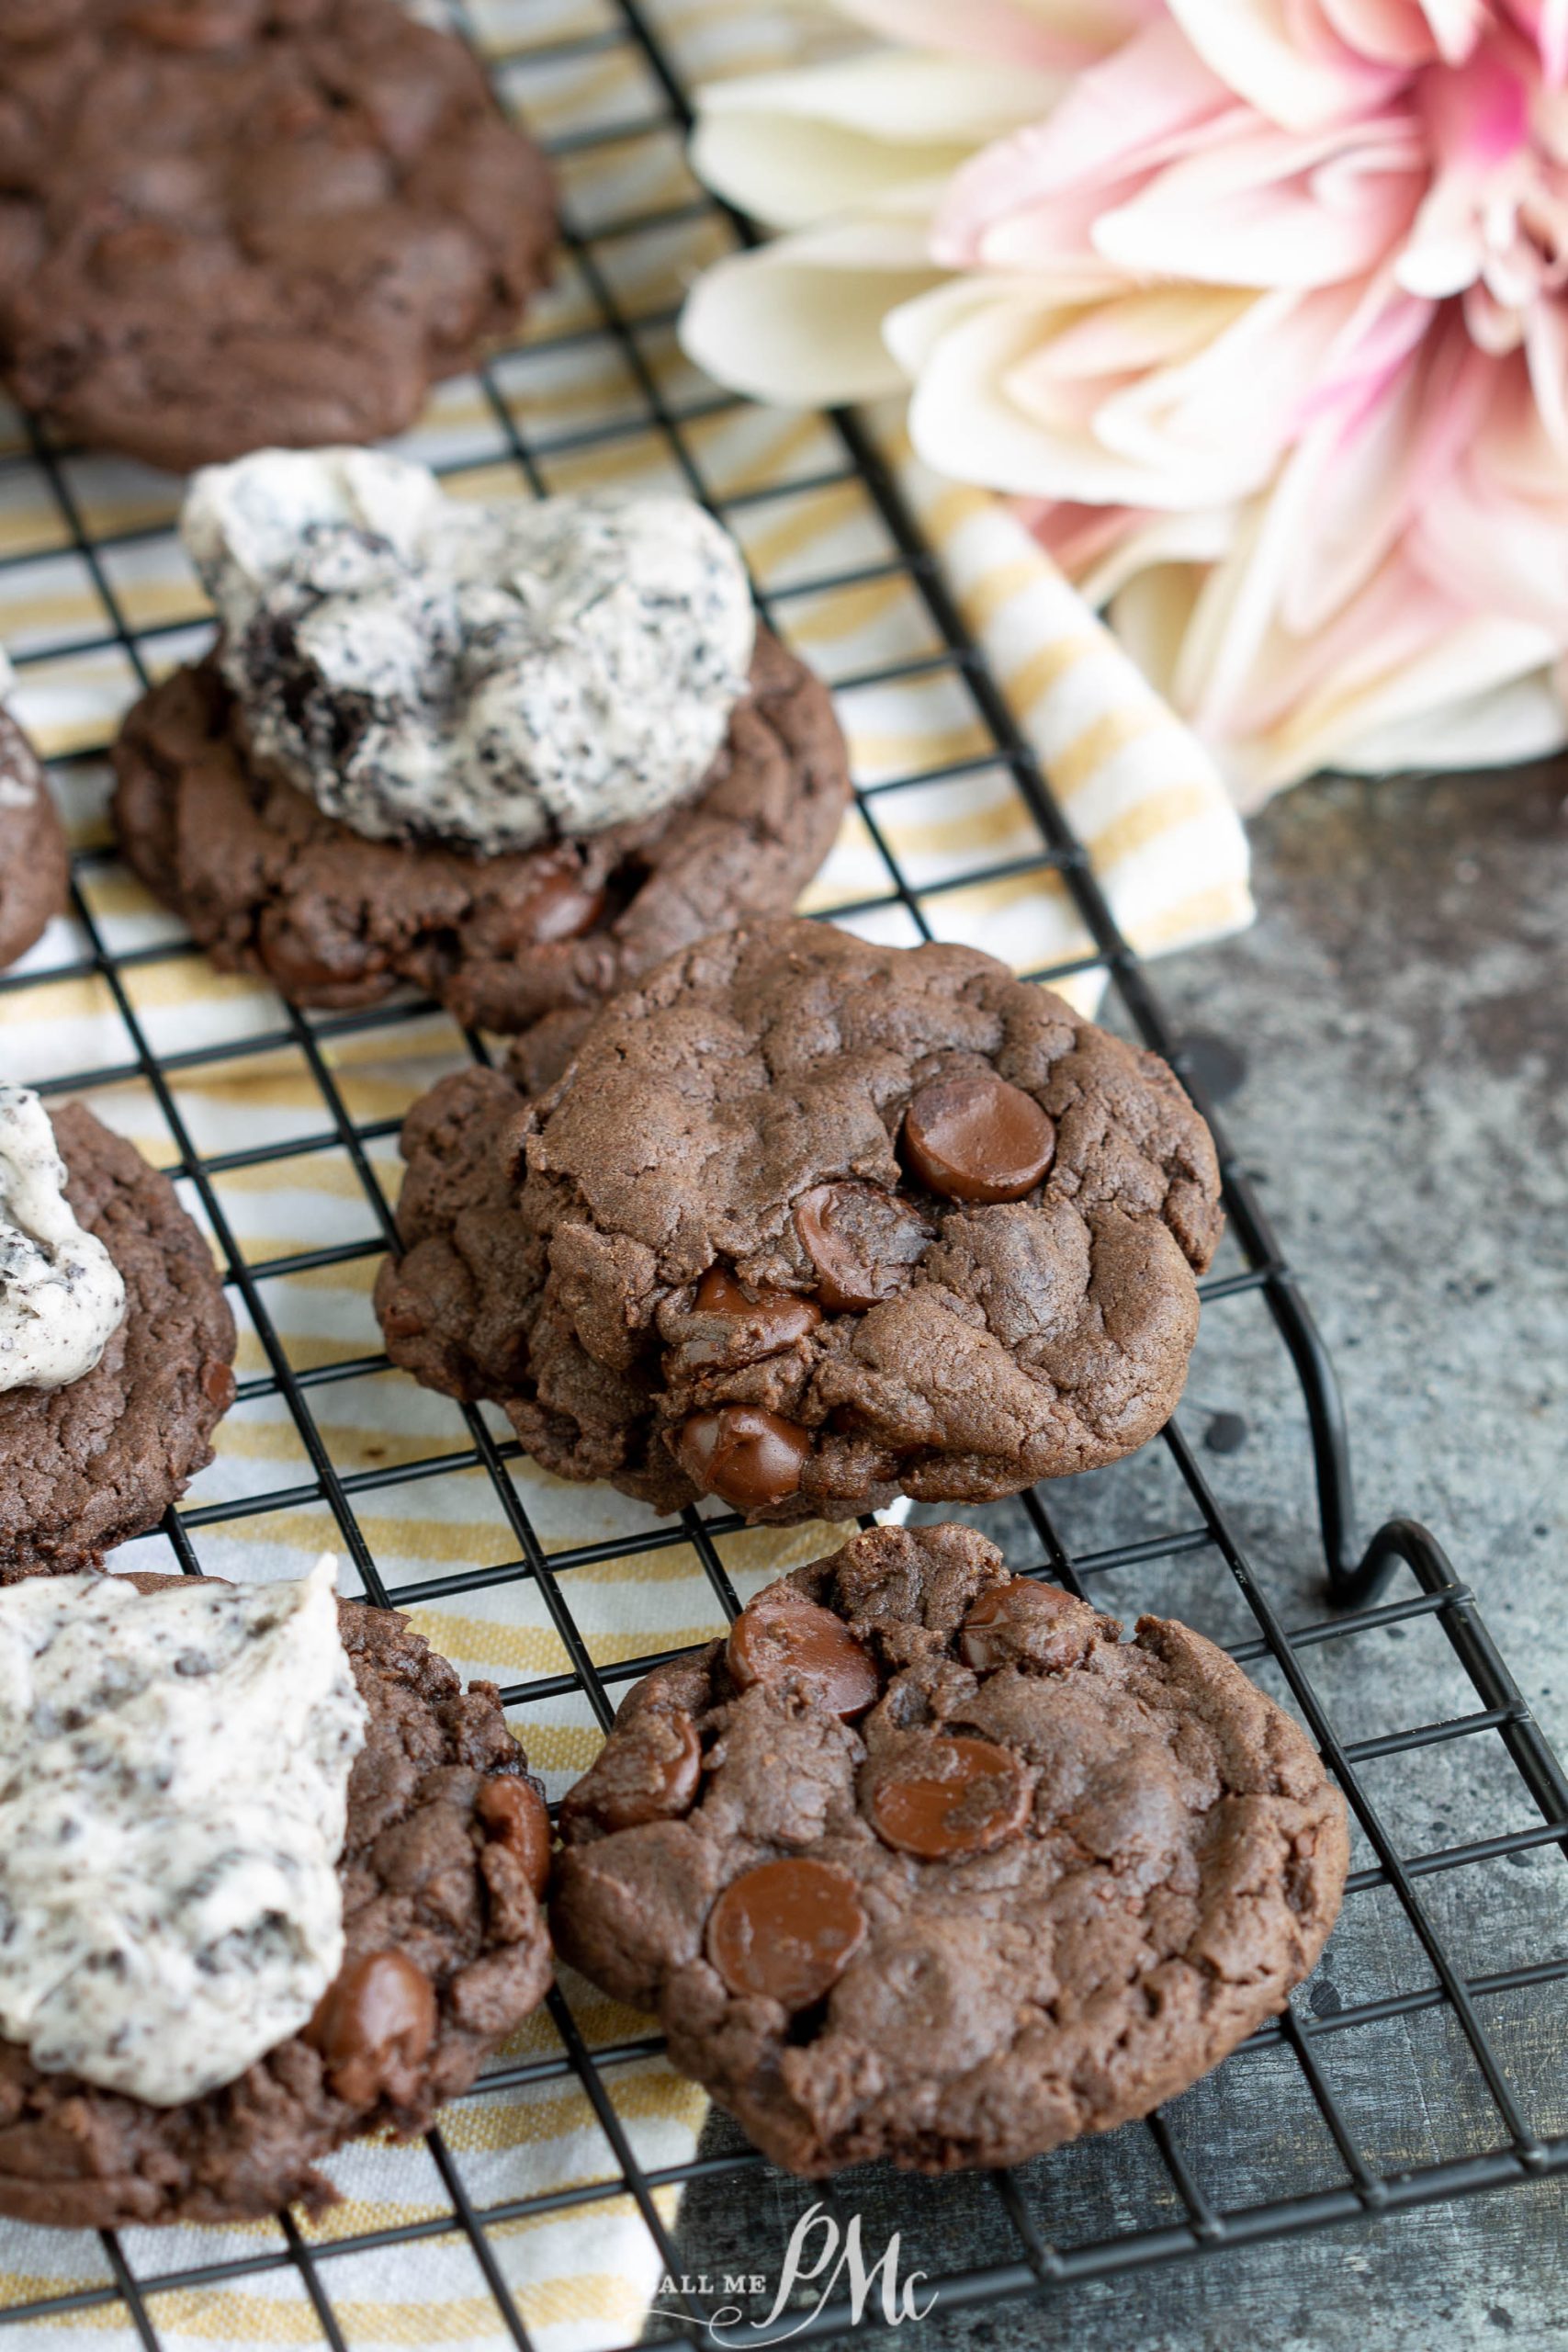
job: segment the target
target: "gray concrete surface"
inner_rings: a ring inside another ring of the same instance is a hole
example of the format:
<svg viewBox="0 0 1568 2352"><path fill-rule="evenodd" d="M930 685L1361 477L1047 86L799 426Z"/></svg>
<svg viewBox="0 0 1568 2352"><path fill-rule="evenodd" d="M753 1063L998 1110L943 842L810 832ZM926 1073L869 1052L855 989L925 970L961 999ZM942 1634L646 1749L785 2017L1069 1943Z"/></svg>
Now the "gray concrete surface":
<svg viewBox="0 0 1568 2352"><path fill-rule="evenodd" d="M1239 1045L1246 1070L1224 1110L1336 1357L1351 1421L1362 1529L1394 1512L1427 1521L1472 1583L1526 1695L1560 1746L1568 1745L1568 769L1469 779L1316 784L1275 805L1255 826L1260 922L1244 938L1162 964L1156 980L1179 1025ZM1559 2182L1289 2239L923 2324L926 2352L1072 2344L1076 2352L1421 2352L1450 2345L1540 2352L1568 2341L1568 2189ZM1285 1355L1259 1302L1242 1298L1210 1309L1181 1418L1269 1596L1294 1624L1325 1616L1305 1426ZM1370 2161L1384 2170L1486 2149L1501 2135L1473 2062L1443 2012L1326 2034L1314 2046ZM1191 2170L1215 2202L1237 2206L1327 2185L1344 2177L1292 2059L1282 2052L1241 2055L1169 2109L1170 2128ZM1407 1855L1530 1825L1536 1816L1494 1734L1368 1765L1365 1785ZM1568 1865L1549 1848L1419 1882L1430 1916L1470 1973L1568 1952ZM1434 1623L1427 1621L1313 1648L1311 1672L1341 1735L1359 1738L1467 1712L1477 1703ZM1147 2133L1137 2126L1026 2168L1025 2197L1042 2235L1067 2247L1179 2218ZM870 2167L834 2186L832 2210L860 2215L873 2253L899 2227L904 2264L935 2272L1017 2256L1000 2205L983 2180L909 2184ZM1057 1523L1075 1554L1191 1525L1194 1510L1161 1449L1052 1495ZM1390 1893L1353 1897L1305 1999L1317 2016L1432 1980L1430 1965ZM1537 2130L1568 2131L1568 1984L1487 2000L1483 2013L1513 2094ZM691 2261L775 2267L791 2220L817 2192L758 2173L690 2193L679 2233ZM1152 1606L1235 1640L1250 1629L1229 1573L1207 1553L1107 1574L1095 1597L1125 1616ZM976 1514L1022 1566L1040 1550L1020 1511ZM730 2126L715 2120L707 2145L731 2144Z"/></svg>

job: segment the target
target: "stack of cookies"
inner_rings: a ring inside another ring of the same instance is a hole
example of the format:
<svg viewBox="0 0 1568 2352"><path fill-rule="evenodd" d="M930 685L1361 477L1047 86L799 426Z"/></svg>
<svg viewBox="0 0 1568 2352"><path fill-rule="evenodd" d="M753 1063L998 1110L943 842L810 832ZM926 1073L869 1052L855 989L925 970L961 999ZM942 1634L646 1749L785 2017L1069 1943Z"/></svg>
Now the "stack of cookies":
<svg viewBox="0 0 1568 2352"><path fill-rule="evenodd" d="M658 2013L675 2064L712 2089L775 2161L810 2176L879 2156L926 2171L1013 2162L1148 2111L1234 2049L1315 1964L1345 1885L1346 1810L1304 1736L1218 1649L1176 1623L1118 1623L1004 1560L967 1524L872 1524L893 1503L980 1505L1124 1456L1163 1428L1180 1394L1222 1216L1213 1141L1170 1070L969 947L885 948L790 914L850 802L849 764L826 687L758 621L738 548L705 510L672 496L454 502L423 467L357 445L406 425L433 378L468 365L543 277L553 229L544 171L459 45L383 0L26 0L0 11L0 139L8 159L0 359L12 388L73 435L197 473L181 527L220 623L211 652L151 688L122 725L114 813L126 859L222 969L261 974L299 1006L362 1007L412 983L500 1046L426 1094L406 1121L400 1236L375 1297L392 1363L443 1394L500 1406L525 1452L555 1476L764 1526L861 1518L860 1534L755 1596L727 1637L641 1681L553 1825L491 1683L468 1688L397 1613L338 1599L331 1557L298 1583L104 1576L104 1554L157 1523L203 1463L233 1391L234 1326L207 1246L166 1182L83 1108L0 1086L0 2210L69 2225L228 2218L332 2199L321 2161L354 2133L419 2132L547 1993L553 1944L607 1993ZM0 718L0 960L23 953L63 897L62 838L26 739Z"/></svg>

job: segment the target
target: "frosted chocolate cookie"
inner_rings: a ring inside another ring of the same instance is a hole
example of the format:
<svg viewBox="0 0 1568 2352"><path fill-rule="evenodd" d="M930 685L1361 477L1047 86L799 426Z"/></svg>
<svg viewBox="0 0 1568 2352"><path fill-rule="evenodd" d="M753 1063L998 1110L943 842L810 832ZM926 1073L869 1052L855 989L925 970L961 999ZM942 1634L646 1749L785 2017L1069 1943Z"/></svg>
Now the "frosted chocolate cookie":
<svg viewBox="0 0 1568 2352"><path fill-rule="evenodd" d="M561 1476L608 1479L663 1510L711 1493L753 1521L844 1517L884 1507L896 1495L979 1502L1117 1458L1156 1434L1178 1401L1198 1323L1196 1284L1221 1232L1217 1168L1209 1133L1168 1070L982 954L964 947L878 948L822 924L750 925L682 953L599 1013L560 1080L530 1105L513 1082L491 1070L466 1070L434 1089L405 1123L400 1262L382 1269L376 1297L389 1354L430 1386L502 1403L526 1451Z"/></svg>
<svg viewBox="0 0 1568 2352"><path fill-rule="evenodd" d="M399 1614L334 1600L330 1555L306 1581L251 1588L193 1579L82 1576L17 1585L0 1595L0 2211L26 2221L77 2227L232 2218L334 2201L319 2160L364 2132L419 2132L545 1995L551 1968L541 1900L550 1857L547 1815L490 1683L468 1688Z"/></svg>
<svg viewBox="0 0 1568 2352"><path fill-rule="evenodd" d="M66 908L69 887L69 854L64 831L32 745L8 711L0 706L0 968L14 962L36 942L50 921ZM10 683L9 666L0 654L0 695Z"/></svg>
<svg viewBox="0 0 1568 2352"><path fill-rule="evenodd" d="M434 379L468 368L485 342L513 328L547 273L556 228L548 174L536 149L501 116L474 58L453 36L421 25L391 0L73 0L67 5L0 9L0 153L6 197L0 230L0 367L13 393L70 436L178 471L265 446L379 438L412 425Z"/></svg>
<svg viewBox="0 0 1568 2352"><path fill-rule="evenodd" d="M1345 1806L1303 1734L1217 1648L1180 1623L1144 1617L1128 1643L1116 1622L1060 1589L1009 1574L997 1549L965 1527L875 1529L760 1593L721 1644L655 1670L627 1696L599 1759L563 1804L552 1923L560 1954L618 1999L658 2011L674 2064L706 2086L772 2159L808 2176L881 2157L923 2171L1010 2164L1145 2113L1210 2069L1285 2000L1315 1962L1339 1908L1348 1859Z"/></svg>
<svg viewBox="0 0 1568 2352"><path fill-rule="evenodd" d="M152 1527L210 1456L209 1433L233 1398L234 1326L209 1250L164 1177L77 1102L48 1114L34 1092L0 1084L0 1585L35 1572L82 1568L114 1545Z"/></svg>
<svg viewBox="0 0 1568 2352"><path fill-rule="evenodd" d="M130 714L116 749L118 822L127 858L222 967L264 972L294 1001L341 1008L373 1002L404 980L432 990L464 1022L513 1033L546 1023L539 1048L553 1059L601 999L683 944L747 914L785 910L828 852L849 796L848 763L826 688L755 621L739 550L701 507L678 496L457 502L422 468L373 452L271 452L197 478L181 526L221 625L214 657L153 688Z"/></svg>

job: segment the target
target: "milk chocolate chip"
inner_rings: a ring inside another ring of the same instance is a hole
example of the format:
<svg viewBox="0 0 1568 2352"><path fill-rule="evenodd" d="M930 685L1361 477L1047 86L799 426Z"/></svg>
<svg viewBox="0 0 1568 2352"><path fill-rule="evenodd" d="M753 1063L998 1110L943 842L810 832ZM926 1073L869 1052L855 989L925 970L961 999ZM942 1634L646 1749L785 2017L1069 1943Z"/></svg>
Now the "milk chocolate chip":
<svg viewBox="0 0 1568 2352"><path fill-rule="evenodd" d="M721 1894L709 1915L706 1934L707 1958L731 1992L741 1996L762 1996L795 2011L820 1998L835 1982L865 1937L867 1922L852 1879L834 1866L803 1859L785 1859L763 1864L736 1878Z"/></svg>
<svg viewBox="0 0 1568 2352"><path fill-rule="evenodd" d="M763 1286L751 1295L727 1270L715 1266L704 1276L695 1293L694 1314L714 1319L711 1336L698 1333L682 1342L681 1357L687 1364L748 1363L780 1351L809 1334L822 1320L821 1308L811 1299Z"/></svg>
<svg viewBox="0 0 1568 2352"><path fill-rule="evenodd" d="M1021 1200L1041 1182L1055 1157L1055 1125L1030 1094L990 1073L940 1079L921 1089L908 1105L902 1133L905 1160L919 1182L941 1196L979 1204Z"/></svg>
<svg viewBox="0 0 1568 2352"><path fill-rule="evenodd" d="M587 889L574 872L549 875L522 906L519 927L527 944L537 945L571 939L590 931L603 917L608 901L604 889Z"/></svg>
<svg viewBox="0 0 1568 2352"><path fill-rule="evenodd" d="M607 1834L685 1814L695 1796L700 1780L702 1755L700 1736L691 1717L647 1711L626 1730L616 1733L562 1804L563 1827L584 1817Z"/></svg>
<svg viewBox="0 0 1568 2352"><path fill-rule="evenodd" d="M882 1765L869 1801L872 1820L878 1836L891 1848L928 1860L986 1852L1020 1830L1029 1813L1029 1787L1020 1763L1009 1750L977 1737L915 1734L891 1762Z"/></svg>
<svg viewBox="0 0 1568 2352"><path fill-rule="evenodd" d="M487 1780L477 1793L476 1809L489 1837L505 1843L516 1854L536 1897L543 1898L550 1872L552 1836L546 1803L530 1782L521 1778L507 1777Z"/></svg>
<svg viewBox="0 0 1568 2352"><path fill-rule="evenodd" d="M389 1949L366 1956L344 1972L326 1992L303 2036L324 2058L332 2089L349 2105L367 2106L384 2093L395 2099L412 2094L418 2069L434 2040L437 2016L435 1994L429 1979L401 1951Z"/></svg>
<svg viewBox="0 0 1568 2352"><path fill-rule="evenodd" d="M1093 1645L1104 1622L1087 1603L1055 1587L1020 1577L987 1589L975 1601L964 1619L960 1638L964 1658L972 1668L984 1673L1013 1662L1045 1671L1066 1671L1077 1664Z"/></svg>
<svg viewBox="0 0 1568 2352"><path fill-rule="evenodd" d="M933 1238L916 1211L908 1204L867 1185L846 1182L818 1185L795 1201L794 1215L797 1234L818 1273L818 1296L830 1312L862 1311L907 1286L911 1270Z"/></svg>
<svg viewBox="0 0 1568 2352"><path fill-rule="evenodd" d="M784 1499L798 1489L802 1467L811 1450L808 1431L763 1408L729 1406L690 1417L682 1425L674 1444L678 1460L694 1485L715 1494L742 1513L764 1508Z"/></svg>
<svg viewBox="0 0 1568 2352"><path fill-rule="evenodd" d="M781 1692L795 1690L813 1704L845 1720L860 1714L874 1702L881 1684L873 1658L831 1611L773 1590L759 1596L737 1619L728 1636L727 1662L735 1682L743 1689L758 1684Z"/></svg>

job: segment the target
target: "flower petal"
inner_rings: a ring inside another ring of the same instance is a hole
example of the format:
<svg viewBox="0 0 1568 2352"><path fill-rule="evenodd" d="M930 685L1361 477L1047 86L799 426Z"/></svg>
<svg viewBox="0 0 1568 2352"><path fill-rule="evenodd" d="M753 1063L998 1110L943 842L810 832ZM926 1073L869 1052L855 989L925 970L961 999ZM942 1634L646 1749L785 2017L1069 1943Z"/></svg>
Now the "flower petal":
<svg viewBox="0 0 1568 2352"><path fill-rule="evenodd" d="M1359 53L1339 38L1325 17L1311 7L1292 7L1286 0L1168 0L1169 11L1213 74L1268 119L1286 128L1304 130L1348 119L1380 104L1398 85L1399 69Z"/></svg>
<svg viewBox="0 0 1568 2352"><path fill-rule="evenodd" d="M1079 70L1119 42L1147 14L1155 0L835 0L843 14L894 40L956 54L978 54L1006 62L1055 72Z"/></svg>
<svg viewBox="0 0 1568 2352"><path fill-rule="evenodd" d="M1264 128L1229 139L1154 175L1131 200L1101 215L1092 232L1097 250L1133 274L1180 276L1211 284L1306 288L1332 284L1369 270L1404 233L1421 198L1427 170L1413 121L1384 118L1353 130L1299 136Z"/></svg>
<svg viewBox="0 0 1568 2352"><path fill-rule="evenodd" d="M1071 84L1049 118L990 146L955 175L937 217L936 248L939 257L958 267L979 256L980 244L990 226L1052 202L1114 189L1142 175L1197 132L1234 108L1228 93L1195 55L1174 26L1163 21L1151 26L1104 64L1092 69Z"/></svg>
<svg viewBox="0 0 1568 2352"><path fill-rule="evenodd" d="M905 183L946 175L988 141L1048 107L1061 86L1054 77L987 62L891 51L708 85L698 94L698 117L690 149L693 167L705 184L738 208L773 227L798 228L861 205Z"/></svg>
<svg viewBox="0 0 1568 2352"><path fill-rule="evenodd" d="M882 341L882 320L902 299L938 279L927 260L925 220L918 214L905 219L867 216L782 238L755 251L730 255L704 273L688 298L679 324L680 340L688 356L716 380L758 398L789 404L820 406L875 398L903 388L903 372Z"/></svg>

